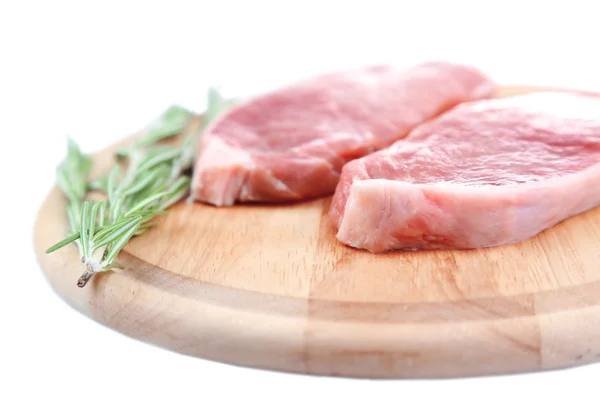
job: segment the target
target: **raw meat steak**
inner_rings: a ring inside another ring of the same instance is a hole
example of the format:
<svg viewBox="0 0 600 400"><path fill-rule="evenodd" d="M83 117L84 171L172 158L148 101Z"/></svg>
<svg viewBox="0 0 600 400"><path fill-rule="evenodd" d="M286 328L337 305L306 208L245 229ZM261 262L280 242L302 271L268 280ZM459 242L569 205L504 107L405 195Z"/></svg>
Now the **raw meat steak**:
<svg viewBox="0 0 600 400"><path fill-rule="evenodd" d="M527 239L567 218L600 205L600 97L571 93L548 92L525 95L510 98L485 100L460 105L436 119L419 126L404 139L383 150L346 164L332 200L330 215L337 228L337 238L347 245L376 252L398 249L454 249L479 248L513 243Z"/></svg>
<svg viewBox="0 0 600 400"><path fill-rule="evenodd" d="M281 202L313 198L333 194L342 166L349 161L385 147L407 134L412 128L462 102L490 97L495 87L488 78L472 67L440 62L430 62L405 70L384 66L376 66L323 75L249 100L227 111L207 127L195 163L191 198L219 206L228 206L237 201Z"/></svg>

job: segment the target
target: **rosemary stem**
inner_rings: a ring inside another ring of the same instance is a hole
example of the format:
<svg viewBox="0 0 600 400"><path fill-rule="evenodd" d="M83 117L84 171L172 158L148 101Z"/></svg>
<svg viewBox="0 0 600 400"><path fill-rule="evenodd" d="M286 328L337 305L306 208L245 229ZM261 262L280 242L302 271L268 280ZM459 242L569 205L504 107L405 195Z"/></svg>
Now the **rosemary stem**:
<svg viewBox="0 0 600 400"><path fill-rule="evenodd" d="M92 277L94 274L94 272L90 270L86 268L86 269L80 277L77 282L77 286L81 288L83 288Z"/></svg>

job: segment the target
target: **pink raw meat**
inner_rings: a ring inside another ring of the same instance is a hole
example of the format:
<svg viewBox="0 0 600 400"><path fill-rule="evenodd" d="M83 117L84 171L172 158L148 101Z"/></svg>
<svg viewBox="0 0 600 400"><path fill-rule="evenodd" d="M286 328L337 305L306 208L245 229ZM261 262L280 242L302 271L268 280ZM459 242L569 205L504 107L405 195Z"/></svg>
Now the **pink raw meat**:
<svg viewBox="0 0 600 400"><path fill-rule="evenodd" d="M338 230L337 238L347 245L376 252L398 249L454 249L479 248L514 243L531 237L565 219L600 205L600 98L580 94L548 92L532 94L503 99L483 100L461 105L439 117L418 127L406 138L383 150L346 164L332 200L330 215Z"/></svg>
<svg viewBox="0 0 600 400"><path fill-rule="evenodd" d="M338 182L341 169L345 163L387 146L406 135L411 129L462 102L491 97L495 88L489 79L472 67L440 62L430 62L406 70L383 66L377 66L323 75L246 101L221 115L207 129L202 140L195 164L191 191L193 199L220 206L228 206L238 202L279 202L309 199L332 194Z"/></svg>

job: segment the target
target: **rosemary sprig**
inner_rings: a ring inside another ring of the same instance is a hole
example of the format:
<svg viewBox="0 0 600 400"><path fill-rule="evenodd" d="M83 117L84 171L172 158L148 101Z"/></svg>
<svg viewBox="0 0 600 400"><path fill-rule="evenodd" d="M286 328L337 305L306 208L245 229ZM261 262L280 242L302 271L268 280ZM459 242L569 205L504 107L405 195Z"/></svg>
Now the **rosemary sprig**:
<svg viewBox="0 0 600 400"><path fill-rule="evenodd" d="M89 183L88 176L92 166L91 156L82 153L76 143L69 139L67 156L57 168L57 182L68 201L67 210L70 228L67 237L49 248L45 253L51 253L73 242L77 244L80 257L85 269L77 284L82 288L94 274L124 267L115 261L119 253L132 237L140 235L157 223L153 218L165 214L167 209L185 197L190 187L190 177L184 173L192 167L197 142L202 132L215 117L231 105L234 101L224 99L216 89L209 89L207 109L199 132L190 132L176 144L165 144L164 140L182 134L193 116L191 112L179 106L172 106L146 128L146 134L131 146L117 151L117 156L121 161L126 160L127 168L117 162L107 175ZM89 191L98 191L107 198L99 201L84 200Z"/></svg>

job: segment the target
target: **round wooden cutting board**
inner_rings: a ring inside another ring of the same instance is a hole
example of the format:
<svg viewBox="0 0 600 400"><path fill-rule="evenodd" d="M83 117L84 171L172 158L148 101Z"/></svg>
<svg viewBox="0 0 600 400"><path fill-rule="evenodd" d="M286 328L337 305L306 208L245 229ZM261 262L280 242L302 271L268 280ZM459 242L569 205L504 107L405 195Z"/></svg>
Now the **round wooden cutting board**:
<svg viewBox="0 0 600 400"><path fill-rule="evenodd" d="M93 319L127 335L181 353L232 364L310 374L378 378L456 377L547 370L600 361L600 208L570 219L520 244L479 250L398 252L376 255L346 247L337 241L327 215L330 198L286 206L237 206L223 209L199 204L177 204L154 228L129 243L117 260L127 268L97 275L82 289L75 285L82 270L75 244L51 254L44 254L45 249L63 238L67 230L66 202L57 187L48 196L40 210L35 229L35 243L38 260L51 286L71 306ZM113 147L96 156L96 172L106 170L112 161ZM506 86L499 95L504 96L544 89Z"/></svg>

